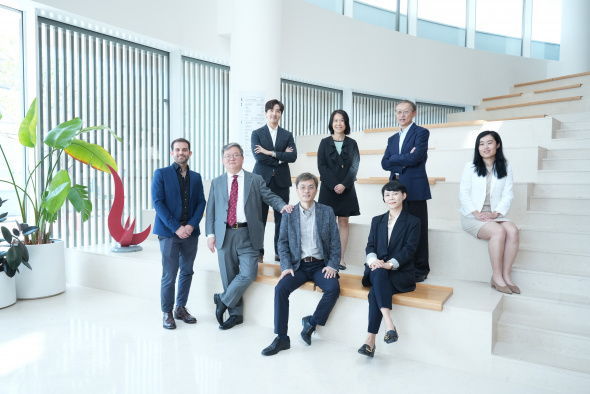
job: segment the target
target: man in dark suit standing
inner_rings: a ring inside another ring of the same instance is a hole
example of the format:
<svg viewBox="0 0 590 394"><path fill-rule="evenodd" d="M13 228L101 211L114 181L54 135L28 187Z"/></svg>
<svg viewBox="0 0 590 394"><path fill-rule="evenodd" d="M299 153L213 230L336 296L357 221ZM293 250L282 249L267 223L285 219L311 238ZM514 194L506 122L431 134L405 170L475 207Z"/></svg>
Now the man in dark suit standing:
<svg viewBox="0 0 590 394"><path fill-rule="evenodd" d="M219 266L224 292L219 294L214 294L214 302L216 306L216 317L220 325L220 329L227 330L243 322L242 295L258 275L258 255L264 240L264 229L261 213L261 205L263 201L277 211L291 212L293 208L269 190L261 176L243 170L243 150L238 143L229 143L222 148L223 163L227 172L214 179L211 184L206 214L206 231L208 248L213 253L217 247ZM223 318L225 310L229 310L230 317L224 322Z"/></svg>
<svg viewBox="0 0 590 394"><path fill-rule="evenodd" d="M292 133L278 126L285 106L278 100L274 99L267 102L265 106L266 125L252 132L251 139L251 146L256 162L252 173L262 176L268 188L287 203L289 202L289 189L292 184L290 171L288 163L294 163L297 158L297 152ZM274 214L275 228L274 243L275 253L275 261L279 261L277 243L279 235L281 219L281 213L275 210ZM265 227L267 221L269 205L262 201L262 219ZM259 263L263 263L264 249L262 249L258 259Z"/></svg>
<svg viewBox="0 0 590 394"><path fill-rule="evenodd" d="M396 107L396 117L400 127L400 131L389 138L387 147L381 163L384 170L391 172L390 180L398 179L407 189L407 196L408 212L421 220L420 240L414 258L416 282L422 282L426 279L429 272L428 229L428 223L427 200L431 199L429 183L425 168L428 148L429 130L416 125L413 121L417 113L416 103L403 99Z"/></svg>
<svg viewBox="0 0 590 394"><path fill-rule="evenodd" d="M275 290L275 332L277 336L270 346L261 351L263 355L273 355L290 348L290 340L287 335L289 311L289 295L306 282L311 280L322 289L323 295L313 315L303 317L301 337L307 344L311 346L311 336L318 324L324 326L339 296L340 288L337 274L341 256L341 246L337 223L332 208L315 202L314 199L318 191L318 180L313 174L303 173L296 178L296 188L300 203L295 206L293 212L283 218L278 245L282 272Z"/></svg>
<svg viewBox="0 0 590 394"><path fill-rule="evenodd" d="M204 196L202 180L199 173L189 170L188 161L192 154L190 147L190 142L183 138L178 138L171 143L171 152L174 162L171 166L155 170L151 191L156 215L153 233L158 235L162 255L161 306L163 314L163 327L167 329L176 329L175 319L181 319L186 323L197 323L196 319L187 310L186 305L192 280L194 259L197 251L199 231L199 224L202 218L206 203ZM175 284L179 268L178 289L176 300L176 308L173 315Z"/></svg>

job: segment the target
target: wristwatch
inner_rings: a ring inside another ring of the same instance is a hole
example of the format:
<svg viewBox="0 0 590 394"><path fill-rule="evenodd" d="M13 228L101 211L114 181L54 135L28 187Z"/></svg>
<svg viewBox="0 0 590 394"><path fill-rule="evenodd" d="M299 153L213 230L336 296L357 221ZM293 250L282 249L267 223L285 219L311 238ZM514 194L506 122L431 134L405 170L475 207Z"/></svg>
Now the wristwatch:
<svg viewBox="0 0 590 394"><path fill-rule="evenodd" d="M391 269L393 269L394 268L394 264L391 262L389 262Z"/></svg>

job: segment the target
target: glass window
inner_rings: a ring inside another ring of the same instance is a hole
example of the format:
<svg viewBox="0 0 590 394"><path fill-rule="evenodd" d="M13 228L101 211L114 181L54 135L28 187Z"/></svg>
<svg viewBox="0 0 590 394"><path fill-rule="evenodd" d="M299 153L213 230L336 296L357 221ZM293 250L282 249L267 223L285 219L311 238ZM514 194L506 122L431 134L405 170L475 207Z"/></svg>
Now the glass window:
<svg viewBox="0 0 590 394"><path fill-rule="evenodd" d="M22 16L22 12L0 6L0 112L3 116L0 120L0 145L10 165L16 180L25 178L25 151L18 139L18 132L21 120L24 116L23 67ZM4 200L10 200L0 208L0 213L8 212L9 216L20 221L18 203L14 191L10 185L0 182L0 197ZM10 177L4 158L0 156L0 179L9 179ZM25 182L17 182L21 185Z"/></svg>
<svg viewBox="0 0 590 394"><path fill-rule="evenodd" d="M365 0L361 1L353 1L353 18L359 20L369 23L390 29L396 30L396 22L397 0ZM407 0L401 0L400 5L400 25L398 30L401 32L407 32Z"/></svg>
<svg viewBox="0 0 590 394"><path fill-rule="evenodd" d="M307 2L318 6L335 12L342 15L344 12L343 6L344 2L344 0L304 0Z"/></svg>
<svg viewBox="0 0 590 394"><path fill-rule="evenodd" d="M443 2L436 0L418 0L418 15L417 36L461 46L465 46L466 29L466 0L447 0Z"/></svg>
<svg viewBox="0 0 590 394"><path fill-rule="evenodd" d="M533 0L532 27L531 57L535 58L553 60L559 60L561 32L561 0Z"/></svg>
<svg viewBox="0 0 590 394"><path fill-rule="evenodd" d="M476 31L475 48L493 52L520 56L522 51L523 0L477 0L476 5Z"/></svg>

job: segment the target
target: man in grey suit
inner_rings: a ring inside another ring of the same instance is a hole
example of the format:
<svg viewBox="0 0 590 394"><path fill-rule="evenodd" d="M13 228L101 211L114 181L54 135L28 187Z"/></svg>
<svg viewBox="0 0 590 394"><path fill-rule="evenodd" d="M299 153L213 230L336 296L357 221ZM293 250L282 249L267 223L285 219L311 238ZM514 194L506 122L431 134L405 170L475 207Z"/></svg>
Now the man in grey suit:
<svg viewBox="0 0 590 394"><path fill-rule="evenodd" d="M227 172L212 180L206 211L206 231L208 248L213 253L217 247L220 271L224 292L213 296L216 307L216 316L222 330L229 329L243 322L242 295L254 280L258 272L258 255L264 241L264 228L261 215L261 203L264 201L278 211L292 212L293 208L269 190L261 176L243 170L243 150L238 143L229 143L222 148L223 163ZM224 323L223 316L228 309L230 316Z"/></svg>
<svg viewBox="0 0 590 394"><path fill-rule="evenodd" d="M270 346L261 351L263 355L273 355L290 348L290 340L287 335L289 311L289 295L306 282L311 280L322 289L323 295L313 315L303 317L301 337L307 344L311 346L311 336L318 324L324 326L339 296L340 288L337 274L340 262L341 244L335 216L331 207L316 203L314 199L318 190L318 180L313 174L303 173L296 178L296 189L300 202L295 207L292 213L284 216L282 220L278 244L282 272L275 290L275 332L277 336Z"/></svg>

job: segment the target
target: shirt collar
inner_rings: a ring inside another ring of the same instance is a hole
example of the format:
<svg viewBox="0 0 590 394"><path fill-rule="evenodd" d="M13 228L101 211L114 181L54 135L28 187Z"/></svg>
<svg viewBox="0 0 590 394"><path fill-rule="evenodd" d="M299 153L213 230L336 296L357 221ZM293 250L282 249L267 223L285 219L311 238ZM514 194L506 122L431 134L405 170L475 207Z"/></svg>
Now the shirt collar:
<svg viewBox="0 0 590 394"><path fill-rule="evenodd" d="M301 204L299 202L299 205L300 213L306 215L307 217L307 214L314 214L315 210L315 201L314 201L309 209L305 210Z"/></svg>
<svg viewBox="0 0 590 394"><path fill-rule="evenodd" d="M406 133L412 126L415 123L413 122L402 131L401 125L400 128L399 133L402 134Z"/></svg>
<svg viewBox="0 0 590 394"><path fill-rule="evenodd" d="M176 172L181 172L182 170L180 166L175 162L174 161L173 166ZM187 164L187 173L189 170L189 168Z"/></svg>
<svg viewBox="0 0 590 394"><path fill-rule="evenodd" d="M276 133L278 129L278 124L277 127L275 129L271 128L271 127L267 122L267 126L271 134L272 133Z"/></svg>
<svg viewBox="0 0 590 394"><path fill-rule="evenodd" d="M238 175L238 178L242 178L244 175L244 170L242 169L236 174L234 175ZM233 179L233 175L231 173L227 172L227 176L229 180L231 180Z"/></svg>

